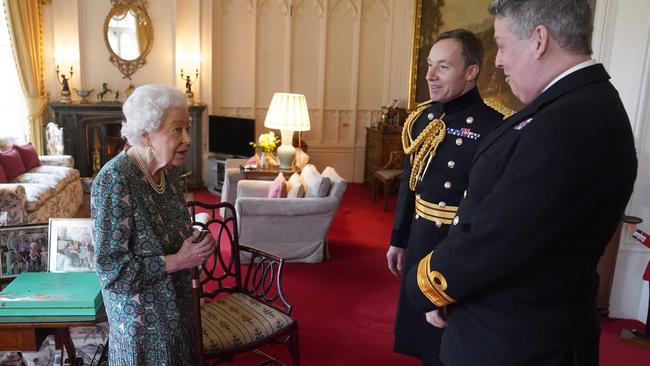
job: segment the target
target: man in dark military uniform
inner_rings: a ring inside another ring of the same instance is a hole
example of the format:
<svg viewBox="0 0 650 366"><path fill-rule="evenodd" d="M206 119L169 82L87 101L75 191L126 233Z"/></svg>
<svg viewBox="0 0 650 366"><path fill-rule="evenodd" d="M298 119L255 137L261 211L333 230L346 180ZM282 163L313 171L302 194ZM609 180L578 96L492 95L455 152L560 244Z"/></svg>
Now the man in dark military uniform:
<svg viewBox="0 0 650 366"><path fill-rule="evenodd" d="M501 114L484 104L475 84L484 53L481 41L471 32L459 29L443 33L437 36L428 58L429 67L426 76L428 82L431 100L419 105L406 121L402 135L403 147L406 154L391 242L387 255L389 269L396 274L415 265L445 237L467 184L469 164L479 143L497 123L504 119ZM395 351L419 358L426 365L441 365L438 356L442 331L426 322L424 311L416 311L409 302L402 286L395 325Z"/></svg>
<svg viewBox="0 0 650 366"><path fill-rule="evenodd" d="M622 215L633 188L637 165L632 132L624 107L603 66L591 59L592 18L589 0L494 0L488 9L495 16L496 66L503 69L510 89L527 107L500 123L480 145L472 162L468 189L446 238L416 266L410 269L406 277L407 294L415 307L429 312L426 317L436 326L445 327L440 356L445 365L464 366L598 366L599 323L595 302L598 280L596 266Z"/></svg>

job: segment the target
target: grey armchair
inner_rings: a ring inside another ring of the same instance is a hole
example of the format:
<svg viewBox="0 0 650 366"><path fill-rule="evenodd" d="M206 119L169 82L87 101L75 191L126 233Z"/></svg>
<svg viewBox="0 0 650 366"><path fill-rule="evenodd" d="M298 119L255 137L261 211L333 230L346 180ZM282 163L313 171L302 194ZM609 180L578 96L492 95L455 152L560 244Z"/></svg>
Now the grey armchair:
<svg viewBox="0 0 650 366"><path fill-rule="evenodd" d="M347 182L335 174L335 176L326 176L331 179L332 186L328 195L320 198L265 198L272 182L266 181L243 180L238 182L237 196L235 205L239 223L240 243L279 255L289 262L304 262L308 263L321 262L328 254L326 236L347 186Z"/></svg>

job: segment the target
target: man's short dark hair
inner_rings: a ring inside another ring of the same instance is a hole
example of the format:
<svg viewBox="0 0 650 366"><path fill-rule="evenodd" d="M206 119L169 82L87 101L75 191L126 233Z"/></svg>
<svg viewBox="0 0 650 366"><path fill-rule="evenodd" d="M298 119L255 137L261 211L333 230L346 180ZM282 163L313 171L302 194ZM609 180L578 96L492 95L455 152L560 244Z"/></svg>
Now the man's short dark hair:
<svg viewBox="0 0 650 366"><path fill-rule="evenodd" d="M454 29L438 34L435 38L433 44L445 39L450 39L457 40L461 45L461 53L466 67L475 64L481 69L485 51L482 41L471 31L464 29Z"/></svg>
<svg viewBox="0 0 650 366"><path fill-rule="evenodd" d="M520 39L529 37L537 25L544 25L549 31L551 36L562 48L574 53L591 55L592 51L591 46L593 27L592 9L587 0L492 0L487 12L496 17L502 18L509 17L511 27L510 31Z"/></svg>

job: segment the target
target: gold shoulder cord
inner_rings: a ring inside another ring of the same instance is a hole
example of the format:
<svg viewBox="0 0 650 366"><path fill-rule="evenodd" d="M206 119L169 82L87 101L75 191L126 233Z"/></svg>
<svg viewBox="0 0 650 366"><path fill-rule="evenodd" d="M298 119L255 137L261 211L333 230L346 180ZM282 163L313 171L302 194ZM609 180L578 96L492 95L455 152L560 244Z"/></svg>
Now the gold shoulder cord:
<svg viewBox="0 0 650 366"><path fill-rule="evenodd" d="M421 177L426 165L425 160L430 161L436 154L436 150L441 141L446 137L446 126L442 119L444 118L444 114L438 119L432 120L418 136L414 141L412 137L412 131L413 125L422 112L430 106L427 104L419 107L415 112L411 113L405 122L402 132L402 142L404 153L410 156L412 167L409 179L409 188L414 192L418 179Z"/></svg>

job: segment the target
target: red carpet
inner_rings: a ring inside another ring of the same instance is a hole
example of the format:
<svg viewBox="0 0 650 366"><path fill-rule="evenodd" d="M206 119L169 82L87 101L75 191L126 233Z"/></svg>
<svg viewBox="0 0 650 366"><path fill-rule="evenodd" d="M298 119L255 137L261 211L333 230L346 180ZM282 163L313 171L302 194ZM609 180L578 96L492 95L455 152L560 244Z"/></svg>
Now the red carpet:
<svg viewBox="0 0 650 366"><path fill-rule="evenodd" d="M287 298L294 306L293 317L299 322L301 363L310 366L329 365L420 365L414 359L392 353L392 332L398 288L398 279L387 270L385 254L391 229L394 210L384 214L381 199L372 204L369 189L363 185L350 183L329 234L330 259L320 264L288 263L285 268L283 285ZM650 366L650 350L622 343L618 338L622 328L643 328L643 324L635 321L604 319L602 326L600 366ZM288 353L281 347L271 347L267 350L284 361L289 361ZM211 195L205 191L194 192L195 199L201 201L218 201L218 197ZM248 355L236 358L234 365L249 365L257 358ZM394 196L390 208L394 209Z"/></svg>

